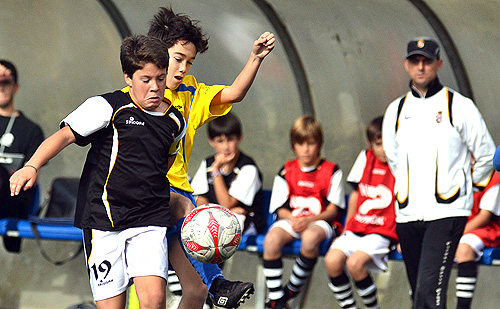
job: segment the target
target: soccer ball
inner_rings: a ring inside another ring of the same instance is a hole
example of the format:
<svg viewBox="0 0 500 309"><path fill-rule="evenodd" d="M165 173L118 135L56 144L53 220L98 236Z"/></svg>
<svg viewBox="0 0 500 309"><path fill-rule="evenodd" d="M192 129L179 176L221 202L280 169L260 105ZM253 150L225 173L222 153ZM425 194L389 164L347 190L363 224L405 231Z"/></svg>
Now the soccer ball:
<svg viewBox="0 0 500 309"><path fill-rule="evenodd" d="M181 229L181 240L186 252L195 259L201 262L211 264L218 264L230 258L238 249L241 239L241 227L236 217L231 211L224 207L216 204L209 204L195 208L185 219Z"/></svg>

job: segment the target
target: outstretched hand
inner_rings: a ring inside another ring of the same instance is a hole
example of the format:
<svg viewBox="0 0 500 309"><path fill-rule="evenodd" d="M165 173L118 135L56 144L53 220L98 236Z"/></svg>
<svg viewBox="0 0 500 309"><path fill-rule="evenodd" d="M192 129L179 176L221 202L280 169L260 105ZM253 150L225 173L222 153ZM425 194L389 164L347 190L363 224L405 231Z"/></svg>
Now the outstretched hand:
<svg viewBox="0 0 500 309"><path fill-rule="evenodd" d="M275 44L274 44L276 39L275 38L274 34L270 32L264 32L254 43L252 52L256 55L255 56L261 59L265 58L274 48Z"/></svg>
<svg viewBox="0 0 500 309"><path fill-rule="evenodd" d="M25 166L14 173L10 178L10 188L11 196L17 196L21 190L27 190L31 188L35 185L37 177L37 170L36 170L30 166Z"/></svg>

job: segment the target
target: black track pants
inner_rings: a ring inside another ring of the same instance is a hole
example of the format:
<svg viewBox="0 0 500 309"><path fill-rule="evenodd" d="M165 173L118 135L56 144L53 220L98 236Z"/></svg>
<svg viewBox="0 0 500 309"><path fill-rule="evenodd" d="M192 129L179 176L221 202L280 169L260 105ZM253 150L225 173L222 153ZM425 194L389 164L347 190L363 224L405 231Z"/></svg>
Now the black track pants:
<svg viewBox="0 0 500 309"><path fill-rule="evenodd" d="M431 221L417 221L397 224L397 232L400 242L408 279L412 290L413 308L446 308L446 298L449 279L457 246L464 229L467 219L466 217L452 217Z"/></svg>

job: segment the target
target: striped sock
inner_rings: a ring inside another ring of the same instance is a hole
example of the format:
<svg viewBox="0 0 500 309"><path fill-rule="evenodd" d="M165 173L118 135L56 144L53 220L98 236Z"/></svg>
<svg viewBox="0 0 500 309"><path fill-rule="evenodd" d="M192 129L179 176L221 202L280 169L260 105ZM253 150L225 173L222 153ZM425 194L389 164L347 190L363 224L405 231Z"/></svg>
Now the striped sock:
<svg viewBox="0 0 500 309"><path fill-rule="evenodd" d="M278 300L284 296L284 292L282 286L283 264L281 258L276 260L263 260L264 274L266 280L266 284L269 293L268 296L270 300Z"/></svg>
<svg viewBox="0 0 500 309"><path fill-rule="evenodd" d="M356 303L353 296L351 285L349 279L345 273L342 273L339 277L330 277L329 287L333 293L340 307L344 309L350 309L357 308Z"/></svg>
<svg viewBox="0 0 500 309"><path fill-rule="evenodd" d="M363 303L367 309L379 309L377 298L377 290L375 285L370 275L367 276L367 277L359 281L356 281L355 283L357 291Z"/></svg>
<svg viewBox="0 0 500 309"><path fill-rule="evenodd" d="M310 277L313 269L317 261L317 258L308 258L300 254L299 254L293 267L291 276L289 281L286 287L287 297L289 298L294 297L302 291L303 287Z"/></svg>
<svg viewBox="0 0 500 309"><path fill-rule="evenodd" d="M471 307L472 300L475 287L477 280L478 269L477 268L477 263L473 261L461 263L457 264L458 270L456 281L457 309L467 308Z"/></svg>

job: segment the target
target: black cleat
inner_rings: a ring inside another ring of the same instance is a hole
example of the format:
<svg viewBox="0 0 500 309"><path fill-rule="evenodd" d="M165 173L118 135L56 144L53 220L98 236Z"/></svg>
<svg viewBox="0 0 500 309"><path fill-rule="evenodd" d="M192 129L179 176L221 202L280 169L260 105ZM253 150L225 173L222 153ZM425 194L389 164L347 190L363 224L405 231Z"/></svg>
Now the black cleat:
<svg viewBox="0 0 500 309"><path fill-rule="evenodd" d="M213 281L209 291L213 301L213 305L224 308L238 308L240 304L245 302L245 298L246 299L250 298L250 295L254 293L254 286L252 282L231 281L223 279L218 278Z"/></svg>
<svg viewBox="0 0 500 309"><path fill-rule="evenodd" d="M277 300L268 300L265 305L267 307L265 308L280 309L286 309L290 308L288 304L287 303L287 299L284 297L281 298Z"/></svg>

